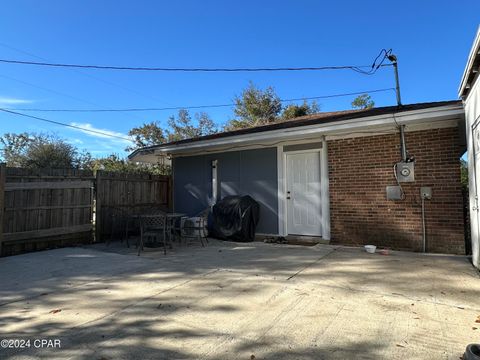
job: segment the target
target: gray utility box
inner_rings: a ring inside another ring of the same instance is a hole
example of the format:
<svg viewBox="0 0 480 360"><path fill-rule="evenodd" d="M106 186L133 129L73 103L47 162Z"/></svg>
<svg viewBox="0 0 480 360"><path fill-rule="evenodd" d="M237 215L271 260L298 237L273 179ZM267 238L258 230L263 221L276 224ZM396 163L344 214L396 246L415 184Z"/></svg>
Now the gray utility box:
<svg viewBox="0 0 480 360"><path fill-rule="evenodd" d="M400 186L387 186L386 189L386 194L387 200L402 200L403 198L403 194L401 189Z"/></svg>
<svg viewBox="0 0 480 360"><path fill-rule="evenodd" d="M421 186L420 191L421 198L430 200L432 197L432 187L422 187Z"/></svg>
<svg viewBox="0 0 480 360"><path fill-rule="evenodd" d="M399 182L413 182L415 181L414 172L414 162L400 162L396 164L396 172L397 178Z"/></svg>

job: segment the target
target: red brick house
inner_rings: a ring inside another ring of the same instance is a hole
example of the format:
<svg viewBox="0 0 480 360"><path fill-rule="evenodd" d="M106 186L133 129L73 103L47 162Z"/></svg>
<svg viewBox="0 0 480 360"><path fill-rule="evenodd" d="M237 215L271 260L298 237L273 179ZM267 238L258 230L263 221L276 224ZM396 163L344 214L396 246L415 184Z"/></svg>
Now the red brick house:
<svg viewBox="0 0 480 360"><path fill-rule="evenodd" d="M134 161L156 162L158 156L169 156L172 160L175 210L194 214L227 195L250 195L260 203L260 222L256 231L261 234L318 237L336 244L360 245L369 244L396 249L464 254L464 235L463 204L460 180L460 156L465 152L464 110L461 101L447 101L328 113L321 113L274 124L179 141L141 149L131 154L130 159Z"/></svg>

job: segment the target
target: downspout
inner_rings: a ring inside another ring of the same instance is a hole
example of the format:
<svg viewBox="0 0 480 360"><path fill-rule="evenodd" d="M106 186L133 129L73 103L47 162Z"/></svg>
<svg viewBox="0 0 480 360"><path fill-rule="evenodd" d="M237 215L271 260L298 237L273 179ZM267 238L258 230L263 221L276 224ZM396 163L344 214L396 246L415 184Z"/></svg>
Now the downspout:
<svg viewBox="0 0 480 360"><path fill-rule="evenodd" d="M422 193L421 199L422 215L422 231L423 239L422 243L423 247L423 253L427 252L426 251L426 233L425 214L425 197Z"/></svg>
<svg viewBox="0 0 480 360"><path fill-rule="evenodd" d="M328 151L328 144L324 135L322 138L321 160L320 163L321 169L320 173L321 179L320 183L321 189L321 201L322 223L322 238L326 240L331 240L330 210L330 204L329 181Z"/></svg>
<svg viewBox="0 0 480 360"><path fill-rule="evenodd" d="M405 162L407 161L407 153L405 141L405 125L403 124L399 126L400 132L400 149L402 161Z"/></svg>

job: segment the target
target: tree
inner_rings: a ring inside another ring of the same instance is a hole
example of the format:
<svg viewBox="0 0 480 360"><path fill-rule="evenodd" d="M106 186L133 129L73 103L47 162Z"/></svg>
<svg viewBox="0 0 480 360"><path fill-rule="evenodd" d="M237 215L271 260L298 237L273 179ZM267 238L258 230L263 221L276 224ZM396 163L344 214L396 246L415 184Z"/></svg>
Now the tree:
<svg viewBox="0 0 480 360"><path fill-rule="evenodd" d="M234 99L235 105L234 114L238 117L230 122L224 127L228 130L232 130L236 129L268 124L277 121L279 115L282 109L281 101L272 87L269 87L264 90L258 88L251 82L247 88L243 90L242 94Z"/></svg>
<svg viewBox="0 0 480 360"><path fill-rule="evenodd" d="M195 117L197 124L194 124L188 110L179 109L177 116L173 115L169 117L168 122L169 128L164 130L157 121L145 123L141 126L133 128L127 134L132 136L134 141L134 145L126 147L125 151L133 151L140 148L162 144L168 141L175 141L207 135L217 132L218 130L216 125L206 112L195 113Z"/></svg>
<svg viewBox="0 0 480 360"><path fill-rule="evenodd" d="M17 134L13 133L5 133L0 139L2 146L1 154L3 159L7 164L8 166L15 167L19 167L21 163L25 156L26 151L30 142L32 141L32 136L25 132Z"/></svg>
<svg viewBox="0 0 480 360"><path fill-rule="evenodd" d="M171 170L169 165L164 164L148 164L131 162L122 158L116 154L112 154L105 157L97 158L92 160L89 165L89 169L95 171L99 170L123 172L138 173L161 174L169 174Z"/></svg>
<svg viewBox="0 0 480 360"><path fill-rule="evenodd" d="M318 113L320 109L319 105L314 101L309 104L305 99L302 105L293 104L289 105L283 110L282 117L285 120L291 119L302 116Z"/></svg>
<svg viewBox="0 0 480 360"><path fill-rule="evenodd" d="M199 131L199 136L201 136L213 134L218 132L218 126L210 117L206 112L195 113L196 120L197 119Z"/></svg>
<svg viewBox="0 0 480 360"><path fill-rule="evenodd" d="M358 96L353 100L351 104L352 108L359 109L369 109L374 107L376 103L372 100L370 95L368 94L363 94Z"/></svg>
<svg viewBox="0 0 480 360"><path fill-rule="evenodd" d="M43 134L22 132L18 134L12 133L6 133L0 138L3 148L1 151L2 156L7 165L13 167L38 168L86 168L93 157L86 151L80 151L74 146L52 134Z"/></svg>
<svg viewBox="0 0 480 360"><path fill-rule="evenodd" d="M133 151L139 148L161 144L167 141L164 131L155 120L149 123L145 123L141 126L132 128L128 133L129 136L133 137L134 145L129 146L124 150L129 151Z"/></svg>
<svg viewBox="0 0 480 360"><path fill-rule="evenodd" d="M198 125L193 125L190 113L185 109L180 109L176 118L173 114L169 119L168 122L170 129L167 130L168 138L169 141L177 141L191 138L195 138L217 132L217 127L207 113L203 112L194 114Z"/></svg>

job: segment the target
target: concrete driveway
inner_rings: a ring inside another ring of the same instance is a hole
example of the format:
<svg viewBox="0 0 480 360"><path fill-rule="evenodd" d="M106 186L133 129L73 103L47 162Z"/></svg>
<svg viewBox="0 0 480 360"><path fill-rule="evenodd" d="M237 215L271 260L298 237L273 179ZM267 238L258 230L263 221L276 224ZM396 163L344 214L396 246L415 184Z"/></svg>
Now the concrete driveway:
<svg viewBox="0 0 480 360"><path fill-rule="evenodd" d="M241 244L212 241L206 249L196 246L179 248L164 256L161 250L145 252L139 257L119 245L59 249L0 259L0 338L31 340L23 349L0 349L1 359L206 359L458 359L468 343L480 341L480 323L475 322L480 314L480 277L464 257L460 257L394 252L388 256L366 254L360 249L321 245L306 247L257 243ZM59 340L61 348L52 347L55 340ZM53 340L45 344L34 340Z"/></svg>

